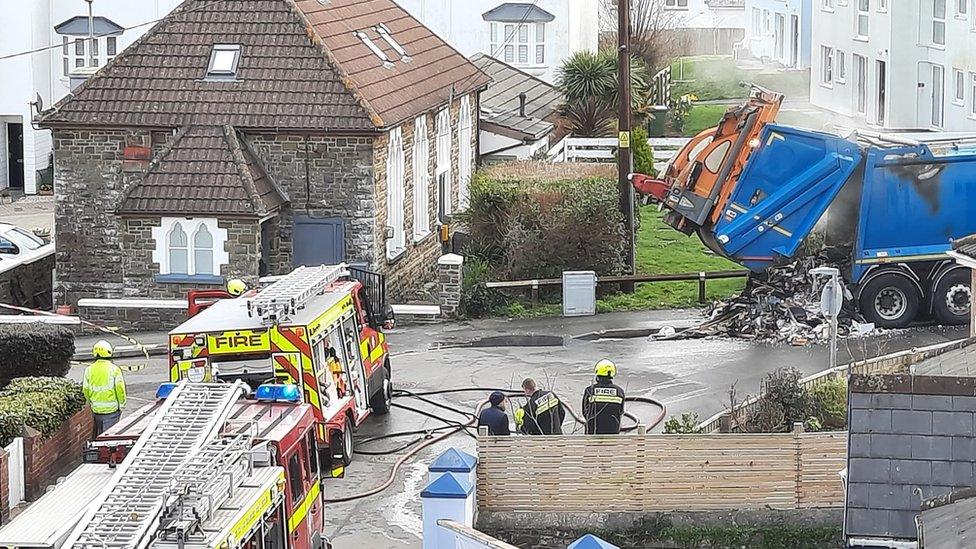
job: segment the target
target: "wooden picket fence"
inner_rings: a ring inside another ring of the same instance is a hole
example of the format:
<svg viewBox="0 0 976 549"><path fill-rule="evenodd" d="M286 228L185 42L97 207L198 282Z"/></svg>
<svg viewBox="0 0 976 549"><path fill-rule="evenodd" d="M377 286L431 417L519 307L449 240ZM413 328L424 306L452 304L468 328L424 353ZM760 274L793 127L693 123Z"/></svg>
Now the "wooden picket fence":
<svg viewBox="0 0 976 549"><path fill-rule="evenodd" d="M844 489L839 473L846 465L847 432L823 433L797 433L755 434L504 437L479 436L478 444L478 476L477 499L480 510L488 512L647 512L737 509L792 509L842 506Z"/></svg>

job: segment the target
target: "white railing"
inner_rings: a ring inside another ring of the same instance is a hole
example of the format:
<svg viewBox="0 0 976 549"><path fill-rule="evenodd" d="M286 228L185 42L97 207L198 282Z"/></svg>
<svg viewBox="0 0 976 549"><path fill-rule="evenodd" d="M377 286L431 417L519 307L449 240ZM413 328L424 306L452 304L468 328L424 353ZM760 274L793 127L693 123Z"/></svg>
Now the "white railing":
<svg viewBox="0 0 976 549"><path fill-rule="evenodd" d="M18 437L3 449L7 454L8 482L8 509L13 509L18 505L25 500L25 471L24 438Z"/></svg>
<svg viewBox="0 0 976 549"><path fill-rule="evenodd" d="M615 154L618 143L617 138L589 138L567 137L550 150L549 158L551 162L586 162L611 163L615 161ZM660 170L680 150L689 142L689 138L648 138L648 144L653 148L656 167Z"/></svg>
<svg viewBox="0 0 976 549"><path fill-rule="evenodd" d="M518 549L517 547L501 541L476 530L454 521L446 519L437 520L438 527L447 531L453 534L454 544L447 547L439 547L436 549Z"/></svg>

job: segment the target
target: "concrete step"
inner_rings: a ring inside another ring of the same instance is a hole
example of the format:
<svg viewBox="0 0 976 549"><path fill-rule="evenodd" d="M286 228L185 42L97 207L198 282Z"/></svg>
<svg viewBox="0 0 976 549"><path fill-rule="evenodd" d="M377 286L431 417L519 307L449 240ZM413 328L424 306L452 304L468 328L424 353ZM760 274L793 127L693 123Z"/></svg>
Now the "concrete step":
<svg viewBox="0 0 976 549"><path fill-rule="evenodd" d="M437 322L441 320L441 309L439 305L427 304L393 304L392 308L396 318L397 323L401 325Z"/></svg>

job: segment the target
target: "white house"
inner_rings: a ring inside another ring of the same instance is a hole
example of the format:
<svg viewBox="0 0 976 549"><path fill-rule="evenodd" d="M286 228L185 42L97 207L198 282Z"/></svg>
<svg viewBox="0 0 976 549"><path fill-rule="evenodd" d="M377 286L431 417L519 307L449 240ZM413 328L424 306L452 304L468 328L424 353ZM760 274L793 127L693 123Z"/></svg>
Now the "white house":
<svg viewBox="0 0 976 549"><path fill-rule="evenodd" d="M968 0L817 0L814 7L812 38L811 102L820 107L849 117L857 123L886 128L915 128L954 131L976 131L976 2Z"/></svg>
<svg viewBox="0 0 976 549"><path fill-rule="evenodd" d="M745 7L749 22L746 28L746 38L742 46L743 50L753 57L768 62L772 62L787 68L806 69L810 67L812 15L814 0L745 0Z"/></svg>
<svg viewBox="0 0 976 549"><path fill-rule="evenodd" d="M746 22L745 0L650 0L657 3L660 11L650 10L663 26L675 29L681 38L681 49L688 54L731 54L734 46L744 38Z"/></svg>
<svg viewBox="0 0 976 549"><path fill-rule="evenodd" d="M504 2L497 0L399 0L399 4L434 32L469 58L478 53L489 55L548 82L555 83L559 68L565 60L577 51L598 49L599 12L600 0L541 0L517 2Z"/></svg>
<svg viewBox="0 0 976 549"><path fill-rule="evenodd" d="M50 131L34 129L30 123L34 112L31 103L39 99L45 108L65 96L71 88L95 71L150 28L152 23L171 11L182 0L95 0L91 2L94 40L89 40L89 4L87 0L19 0L3 2L4 31L0 35L0 189L10 188L32 194L38 191L43 174L50 169L51 142Z"/></svg>

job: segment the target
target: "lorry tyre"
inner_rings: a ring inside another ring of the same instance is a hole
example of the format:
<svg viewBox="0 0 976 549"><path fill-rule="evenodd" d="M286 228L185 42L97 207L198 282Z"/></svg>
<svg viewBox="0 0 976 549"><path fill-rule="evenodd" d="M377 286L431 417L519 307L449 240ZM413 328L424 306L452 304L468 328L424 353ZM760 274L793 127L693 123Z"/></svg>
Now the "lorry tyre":
<svg viewBox="0 0 976 549"><path fill-rule="evenodd" d="M389 413L392 403L392 384L390 378L389 362L387 361L382 370L382 381L379 389L370 397L370 405L374 413L378 415L384 415Z"/></svg>
<svg viewBox="0 0 976 549"><path fill-rule="evenodd" d="M352 463L354 454L354 427L352 419L347 416L345 422L345 427L342 434L343 438L343 446L342 459L344 464L348 466Z"/></svg>
<svg viewBox="0 0 976 549"><path fill-rule="evenodd" d="M961 325L969 322L972 295L971 286L971 275L969 269L957 268L945 274L936 286L932 295L933 305L933 311L940 323L947 325Z"/></svg>
<svg viewBox="0 0 976 549"><path fill-rule="evenodd" d="M860 294L859 303L861 312L868 322L873 322L876 326L886 328L903 328L909 326L916 316L920 307L921 293L912 281L904 276L896 274L883 274L869 281L863 288Z"/></svg>

